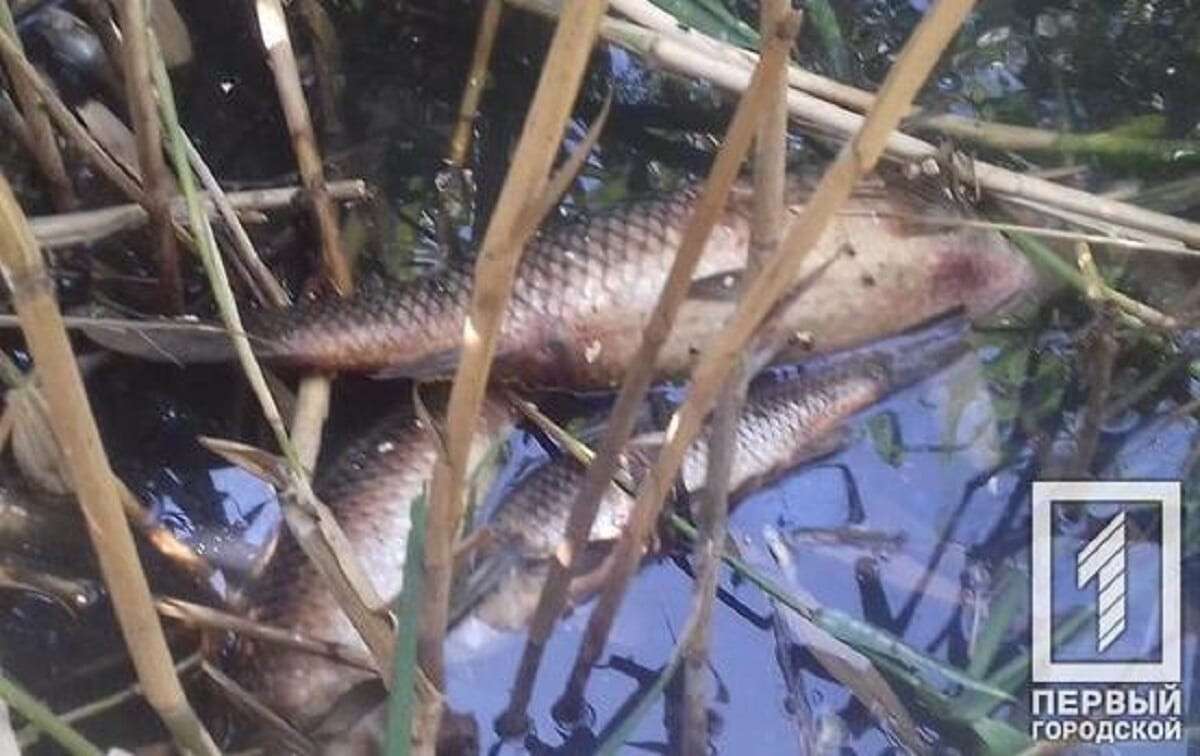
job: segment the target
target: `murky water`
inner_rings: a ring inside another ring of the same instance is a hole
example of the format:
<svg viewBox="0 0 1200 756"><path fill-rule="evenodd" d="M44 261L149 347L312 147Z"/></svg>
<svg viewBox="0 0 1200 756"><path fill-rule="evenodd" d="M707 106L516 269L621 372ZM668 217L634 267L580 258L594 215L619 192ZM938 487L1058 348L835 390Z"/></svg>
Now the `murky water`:
<svg viewBox="0 0 1200 756"><path fill-rule="evenodd" d="M980 338L980 348L956 365L853 419L847 447L745 500L732 517L731 532L749 563L865 626L887 631L930 657L959 668L967 667L1006 586L1019 584L1017 605L996 641L994 669L1029 652L1030 482L1070 460L1089 386L1089 312L1071 294L1058 294L1010 330ZM1084 131L1119 126L1132 116L1159 115L1171 137L1196 136L1199 11L1186 3L1052 2L982 2L931 84L924 101L929 107L1011 122ZM346 130L327 136L333 175L362 176L380 191L374 204L356 209L346 223L361 243L367 273L409 274L440 261L435 187L473 37L476 8L457 0L446 7L421 2L374 20L343 3L334 12L345 52ZM250 436L257 421L248 405L220 387L232 381L226 370L179 371L119 362L91 378L93 398L117 470L173 530L222 569L221 592L238 592L280 522L272 492L255 479L219 462L195 443L196 435ZM587 693L592 715L584 728L564 733L550 717L591 608L582 606L563 622L548 648L531 707L535 728L524 742L498 744L490 723L504 708L524 638L468 621L450 639L449 693L454 706L477 716L486 749L499 753L588 753L667 662L690 610L692 581L679 560L664 558L645 567L634 582ZM778 650L767 594L726 569L713 629L713 750L723 754L890 753L898 747L847 690L797 647ZM717 91L651 71L629 52L610 47L597 54L568 143L576 143L610 81L616 104L605 137L560 211L565 215L630 195L663 190L705 169L730 108ZM207 44L197 65L179 77L184 119L221 177L251 186L292 172L286 139L244 7L230 1L217 10L187 9L193 32ZM103 600L77 617L30 593L0 591L0 664L61 710L95 699L130 678ZM474 202L449 233L460 253L468 255L494 201L545 44L543 22L509 10L481 115L472 163ZM1176 412L1197 390L1185 365L1103 426L1096 457L1100 475L1121 480L1186 478L1200 429L1192 416ZM915 0L838 3L848 49L845 74L858 84L876 85L927 4ZM1153 516L1132 515L1138 530L1128 548L1127 631L1110 654L1134 659L1157 654L1159 549ZM1080 518L1059 518L1052 591L1060 611L1091 607L1094 588L1074 584L1075 555L1113 514L1099 506ZM1185 486L1183 687L1186 725L1200 725L1194 622L1200 594L1188 585L1196 570L1191 488ZM382 402L402 401L409 388L351 379L337 389L329 447L361 431ZM679 691L670 686L629 738L626 752L677 753ZM1112 399L1117 402L1175 353L1124 331ZM924 706L913 712L937 752L988 753L987 747ZM114 719L83 727L103 742L155 735L148 709L133 703ZM837 69L815 31L805 29L800 57L826 73ZM1091 616L1060 650L1064 660L1089 654L1098 622ZM1026 685L999 714L1021 732L1029 731ZM790 579L768 554L766 533L782 534L795 565ZM291 232L270 233L267 252L284 260L305 245ZM1164 177L1184 170L1117 159L1104 169ZM799 135L791 144L795 162L818 162L828 148ZM102 249L103 259L127 275L145 273L128 250ZM1129 274L1137 293L1150 296L1161 278L1196 276L1182 267L1168 275ZM524 437L500 484L542 452ZM155 586L212 600L209 590L168 580ZM220 704L201 692L202 709L223 725L228 718ZM926 681L949 696L962 693L946 680ZM1149 753L1183 753L1184 744L1158 744ZM182 632L174 639L182 656L194 643ZM127 732L133 721L147 723L136 737Z"/></svg>

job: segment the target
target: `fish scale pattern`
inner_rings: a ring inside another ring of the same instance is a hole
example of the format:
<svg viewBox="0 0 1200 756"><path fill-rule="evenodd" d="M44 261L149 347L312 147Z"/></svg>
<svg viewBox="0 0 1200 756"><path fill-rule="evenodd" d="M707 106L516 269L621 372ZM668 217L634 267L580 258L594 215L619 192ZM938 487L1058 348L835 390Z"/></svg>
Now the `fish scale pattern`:
<svg viewBox="0 0 1200 756"><path fill-rule="evenodd" d="M540 343L548 324L562 324L601 315L617 307L632 306L659 293L674 255L662 253L676 246L695 200L695 191L685 190L657 200L623 203L598 213L585 215L537 236L527 247L517 270L510 307L501 334L498 353L514 352ZM347 299L317 298L291 309L264 313L249 328L272 357L305 365L344 370L393 370L399 374L419 376L444 372L457 352L471 296L471 266L457 263L435 276L418 278L403 284L368 284Z"/></svg>

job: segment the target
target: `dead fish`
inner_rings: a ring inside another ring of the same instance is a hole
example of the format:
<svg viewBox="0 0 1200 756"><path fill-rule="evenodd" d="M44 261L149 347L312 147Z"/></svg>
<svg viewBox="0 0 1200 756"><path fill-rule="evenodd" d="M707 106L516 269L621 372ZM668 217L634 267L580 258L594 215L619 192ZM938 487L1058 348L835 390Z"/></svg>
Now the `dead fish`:
<svg viewBox="0 0 1200 756"><path fill-rule="evenodd" d="M730 477L730 501L734 503L807 461L827 453L841 440L837 432L848 418L895 392L919 381L966 353L961 317L883 344L813 361L795 376L752 386L736 428L737 449ZM524 477L500 503L488 524L496 548L481 561L455 604L453 616L462 617L481 600L477 615L491 626L512 629L520 626L528 617L502 589L487 597L488 589L507 579L513 568L547 560L565 534L569 514L585 478L585 468L572 458L564 457L546 463ZM632 509L633 499L614 483L604 497L589 537L595 543L619 538ZM706 478L708 443L703 436L688 451L680 474L682 488L692 495L702 490ZM658 437L634 439L626 451L626 465L635 480L643 475L657 455ZM576 598L584 598L588 588L581 582Z"/></svg>
<svg viewBox="0 0 1200 756"><path fill-rule="evenodd" d="M585 390L615 387L633 358L696 203L698 191L693 187L658 199L627 203L548 229L527 245L517 272L511 304L502 327L494 370L496 377L529 385ZM989 313L1033 282L1032 268L998 233L977 229L945 229L897 220L919 214L928 204L910 193L876 183L862 187L808 259L800 279L815 281L778 312L771 325L793 335L805 353L824 353L867 343L902 331L958 306L974 316ZM280 364L423 379L447 376L458 362L471 288L471 270L459 264L435 275L400 284L370 284L348 299L318 299L255 316L246 326L257 351ZM752 199L748 187L740 186L712 232L694 277L690 295L658 360L659 378L682 377L734 309L748 250ZM224 360L232 356L223 333L136 333L91 329L88 335L104 346L148 359L187 362ZM792 181L792 209L797 212L811 191L811 183L798 177Z"/></svg>
<svg viewBox="0 0 1200 756"><path fill-rule="evenodd" d="M437 439L423 421L406 411L385 419L373 430L347 448L334 463L320 473L315 483L316 494L332 509L356 555L370 577L378 594L389 601L397 596L401 588L412 501L421 495L433 469L437 451ZM287 533L283 534L275 557L252 595L254 618L310 636L355 647L365 653L367 649L319 574ZM320 718L345 693L358 684L375 679L374 674L300 651L264 644L248 651L247 681L266 704L302 727ZM484 407L472 452L471 470L487 450L506 437L514 422L513 411L502 401L489 400Z"/></svg>

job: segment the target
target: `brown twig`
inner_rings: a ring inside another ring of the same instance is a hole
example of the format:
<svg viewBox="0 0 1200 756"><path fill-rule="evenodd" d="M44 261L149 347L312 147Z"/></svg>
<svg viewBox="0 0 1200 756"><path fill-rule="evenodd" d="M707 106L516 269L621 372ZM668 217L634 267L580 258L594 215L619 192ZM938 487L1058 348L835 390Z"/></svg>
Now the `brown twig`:
<svg viewBox="0 0 1200 756"><path fill-rule="evenodd" d="M428 678L440 691L444 686L442 646L447 623L453 562L453 540L459 528L470 448L500 330L511 295L512 283L526 238L520 238L513 230L522 225L529 199L543 194L547 177L580 86L607 0L568 0L557 25L510 168L479 252L471 303L464 333L464 352L456 373L447 410L446 448L434 468L430 495L429 530L426 541L426 579L418 657Z"/></svg>
<svg viewBox="0 0 1200 756"><path fill-rule="evenodd" d="M326 188L323 169L291 42L281 0L256 0L255 5L263 44L266 49L286 121L288 125L302 184L307 192L314 221L319 233L323 265L330 282L339 293L349 293L352 288L351 271L341 243L336 213Z"/></svg>
<svg viewBox="0 0 1200 756"><path fill-rule="evenodd" d="M144 0L122 0L116 4L123 37L123 61L126 101L132 117L146 206L158 261L160 295L160 305L166 314L182 314L184 307L182 271L170 205L174 184L163 155L162 131L155 100L149 55L148 22Z"/></svg>
<svg viewBox="0 0 1200 756"><path fill-rule="evenodd" d="M293 630L252 621L240 616L173 597L155 598L155 607L162 616L178 620L192 627L230 631L245 637L253 638L327 658L365 671L375 671L374 661L357 648L309 636Z"/></svg>
<svg viewBox="0 0 1200 756"><path fill-rule="evenodd" d="M452 168L464 168L471 143L476 114L487 79L488 67L504 4L503 0L486 0L479 23L479 27L470 68L450 142L447 159Z"/></svg>
<svg viewBox="0 0 1200 756"><path fill-rule="evenodd" d="M12 44L0 47L0 61L9 72L16 100L21 108L31 141L33 156L49 186L56 209L60 211L70 211L79 204L66 169L51 122L42 106L40 95L26 79L13 71L27 63L11 11L6 3L0 3L0 35Z"/></svg>
<svg viewBox="0 0 1200 756"><path fill-rule="evenodd" d="M531 625L508 708L496 725L505 735L520 732L526 725L526 711L544 647L563 609L575 567L575 558L583 549L603 495L619 465L619 457L632 431L641 401L652 380L658 352L669 335L676 314L686 298L692 276L711 231L723 211L726 198L752 140L760 107L781 77L797 20L793 19L770 38L763 66L756 73L756 82L741 101L679 247L660 298L648 324L610 416L604 440L569 516L564 542L557 549Z"/></svg>
<svg viewBox="0 0 1200 756"><path fill-rule="evenodd" d="M279 308L291 304L291 299L257 252L238 216L235 207L190 139L185 136L189 163L207 192L208 198L216 207L217 211L229 230L234 242L237 258L248 273L248 278L265 303Z"/></svg>
<svg viewBox="0 0 1200 756"><path fill-rule="evenodd" d="M0 175L0 261L49 405L57 408L50 418L70 471L129 652L149 702L172 733L180 747L198 753L218 753L217 748L191 708L174 671L170 653L151 602L147 581L138 561L135 544L121 508L119 496L97 430L41 254L7 181Z"/></svg>
<svg viewBox="0 0 1200 756"><path fill-rule="evenodd" d="M791 224L785 239L743 296L730 322L703 354L695 370L687 398L673 418L670 431L658 459L641 486L631 521L615 549L613 571L590 618L558 710L567 715L579 711L591 668L600 655L626 588L636 569L642 548L656 521L664 499L679 470L687 448L693 442L726 380L773 305L790 289L810 251L862 175L872 170L895 129L935 62L973 5L972 0L940 0L921 20L883 84L875 106L859 130L827 170L800 216Z"/></svg>
<svg viewBox="0 0 1200 756"><path fill-rule="evenodd" d="M285 720L261 702L233 679L207 661L201 661L201 670L224 696L231 703L279 735L280 745L286 745L288 751L308 756L319 752L317 746Z"/></svg>
<svg viewBox="0 0 1200 756"><path fill-rule="evenodd" d="M38 242L44 248L54 248L93 242L111 235L135 228L146 222L148 216L144 208L136 204L127 204L92 210L29 218ZM303 190L296 187L280 188L226 193L230 205L234 211L278 209L290 207ZM367 197L367 187L361 180L336 181L329 184L330 196L340 200L357 200ZM186 220L187 211L182 196L172 200L171 208L177 223ZM213 218L221 212L210 194L204 194L204 210Z"/></svg>

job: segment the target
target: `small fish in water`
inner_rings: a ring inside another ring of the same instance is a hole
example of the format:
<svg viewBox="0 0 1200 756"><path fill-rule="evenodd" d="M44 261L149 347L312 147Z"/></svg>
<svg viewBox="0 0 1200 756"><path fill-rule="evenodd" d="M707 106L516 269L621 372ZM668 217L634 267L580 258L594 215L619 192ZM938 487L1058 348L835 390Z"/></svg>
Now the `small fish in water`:
<svg viewBox="0 0 1200 756"><path fill-rule="evenodd" d="M965 353L961 318L875 346L812 361L796 377L752 386L737 426L737 450L730 478L730 501L735 502L809 460L832 451L840 442L839 428L850 417L896 391L918 382ZM503 589L488 594L488 590L516 568L547 560L565 534L569 512L587 475L584 467L566 456L544 464L523 478L498 506L487 526L493 530L494 551L481 559L451 615L462 616L479 601L475 614L494 627L513 630L525 624L536 600L537 590L521 590L518 594L534 599L527 605ZM603 498L590 537L594 543L618 539L632 510L633 498L614 484ZM703 436L688 451L681 472L681 487L692 495L703 489L707 466L707 441ZM657 455L657 442L643 443L636 438L626 450L627 468L636 481L643 476ZM584 576L573 591L578 601L587 598L592 583Z"/></svg>
<svg viewBox="0 0 1200 756"><path fill-rule="evenodd" d="M546 230L527 245L516 273L511 302L500 335L494 369L497 378L532 386L582 390L608 389L618 385L635 354L696 203L698 190L691 188L658 199L627 203ZM997 233L978 229L932 227L902 219L920 214L927 204L908 191L875 183L861 187L812 253L798 281L806 282L774 317L770 326L794 337L798 353L826 353L863 344L904 331L956 307L965 307L972 317L988 314L1033 283L1030 264ZM318 299L249 317L246 328L258 353L285 365L423 379L447 376L458 362L471 289L471 269L459 263L438 274L404 283L368 284L348 299ZM694 277L691 291L656 364L660 379L683 376L735 308L749 245L752 196L747 186L738 187L713 231ZM224 333L138 332L87 329L97 343L147 359L190 362L226 360L233 356ZM812 189L810 181L794 178L790 197L793 212L801 207Z"/></svg>

